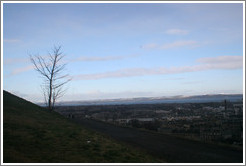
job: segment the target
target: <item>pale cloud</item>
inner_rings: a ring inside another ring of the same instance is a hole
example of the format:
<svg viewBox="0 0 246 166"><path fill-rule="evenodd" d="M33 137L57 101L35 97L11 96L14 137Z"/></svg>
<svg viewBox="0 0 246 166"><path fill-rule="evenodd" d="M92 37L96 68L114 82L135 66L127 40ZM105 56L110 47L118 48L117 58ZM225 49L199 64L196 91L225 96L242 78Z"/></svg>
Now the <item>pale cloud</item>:
<svg viewBox="0 0 246 166"><path fill-rule="evenodd" d="M71 61L83 61L88 62L101 61L105 61L120 60L130 58L136 57L140 55L137 54L131 54L133 55L118 56L81 56Z"/></svg>
<svg viewBox="0 0 246 166"><path fill-rule="evenodd" d="M11 75L14 75L29 71L34 69L34 66L33 65L30 65L26 66L14 69L11 73Z"/></svg>
<svg viewBox="0 0 246 166"><path fill-rule="evenodd" d="M7 58L9 59L4 59L3 63L6 65L13 64L18 64L16 63L20 64L18 63L24 63L28 62L28 59L26 58Z"/></svg>
<svg viewBox="0 0 246 166"><path fill-rule="evenodd" d="M86 74L78 75L74 77L73 76L73 80L92 80L108 78L112 78L127 77L137 76L150 75L154 74L159 71L156 71L156 69L153 69L137 68L132 68L128 69L124 69L113 71L101 73L91 74Z"/></svg>
<svg viewBox="0 0 246 166"><path fill-rule="evenodd" d="M13 43L20 42L22 40L16 39L3 39L3 42L8 43Z"/></svg>
<svg viewBox="0 0 246 166"><path fill-rule="evenodd" d="M197 61L201 63L211 63L215 64L220 63L233 63L238 62L236 63L241 62L239 63L243 62L243 56L219 56L217 57L206 57L198 59Z"/></svg>
<svg viewBox="0 0 246 166"><path fill-rule="evenodd" d="M217 57L211 57L201 58L196 61L202 63L208 68L215 69L235 69L242 68L243 66L243 56L221 56Z"/></svg>
<svg viewBox="0 0 246 166"><path fill-rule="evenodd" d="M159 46L158 45L154 43L149 43L151 44L148 44L141 46L141 48L148 49L158 48Z"/></svg>
<svg viewBox="0 0 246 166"><path fill-rule="evenodd" d="M167 29L169 30L165 31L166 34L173 35L184 35L188 34L188 31L187 30L177 29Z"/></svg>
<svg viewBox="0 0 246 166"><path fill-rule="evenodd" d="M96 56L82 56L76 59L79 61L105 61L114 60L118 60L124 58L121 56L106 56L102 57Z"/></svg>
<svg viewBox="0 0 246 166"><path fill-rule="evenodd" d="M103 57L95 56L82 56L76 59L68 61L66 62L72 62L83 61L88 62L103 61L120 60L128 58L131 58L139 56L138 54L131 54L133 55L119 56L101 56ZM34 69L34 67L33 65L29 65L27 66L26 66L14 69L13 71L12 69L11 75L14 75L29 71ZM4 61L4 64L14 64L23 62L27 62L28 60L29 59L24 59L16 58L14 59L6 59L8 60Z"/></svg>
<svg viewBox="0 0 246 166"><path fill-rule="evenodd" d="M202 58L196 60L201 64L190 66L173 67L169 68L164 67L154 68L133 68L123 69L112 71L100 73L91 74L87 74L77 75L73 77L73 80L95 80L109 78L114 78L129 77L140 76L157 75L176 74L181 73L194 72L210 70L224 69L228 70L237 69L241 69L243 66L243 57L241 56L218 56L220 57Z"/></svg>
<svg viewBox="0 0 246 166"><path fill-rule="evenodd" d="M153 43L147 44L142 46L142 48L147 49L170 49L174 48L185 47L189 46L190 47L194 47L198 46L198 42L193 40L179 40L171 43L159 44Z"/></svg>
<svg viewBox="0 0 246 166"><path fill-rule="evenodd" d="M159 47L162 49L167 49L180 47L189 46L197 46L197 42L192 40L179 40L181 41L176 41L172 43L163 44L163 45Z"/></svg>

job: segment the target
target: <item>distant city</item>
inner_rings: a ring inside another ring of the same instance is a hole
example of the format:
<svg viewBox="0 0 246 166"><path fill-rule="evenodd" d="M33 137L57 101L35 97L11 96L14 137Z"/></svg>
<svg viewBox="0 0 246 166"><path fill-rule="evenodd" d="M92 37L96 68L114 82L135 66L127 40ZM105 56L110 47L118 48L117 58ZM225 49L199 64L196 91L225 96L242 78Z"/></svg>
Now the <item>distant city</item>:
<svg viewBox="0 0 246 166"><path fill-rule="evenodd" d="M102 101L98 103L86 103L89 105L75 105L59 106L56 107L56 111L68 118L75 119L88 119L95 120L126 127L130 127L153 131L161 133L169 134L189 139L207 142L212 142L225 144L242 147L243 141L243 95L206 95L202 96L168 98L159 98L161 99L153 98L141 98L129 100L122 100Z"/></svg>
<svg viewBox="0 0 246 166"><path fill-rule="evenodd" d="M28 3L24 1L1 1L2 20L1 33L2 50L1 54L2 98L1 123L2 127L1 158L3 163L95 163L172 163L245 163L245 116L245 87L244 83L245 67L245 1L239 1L152 1L101 1L67 1Z"/></svg>

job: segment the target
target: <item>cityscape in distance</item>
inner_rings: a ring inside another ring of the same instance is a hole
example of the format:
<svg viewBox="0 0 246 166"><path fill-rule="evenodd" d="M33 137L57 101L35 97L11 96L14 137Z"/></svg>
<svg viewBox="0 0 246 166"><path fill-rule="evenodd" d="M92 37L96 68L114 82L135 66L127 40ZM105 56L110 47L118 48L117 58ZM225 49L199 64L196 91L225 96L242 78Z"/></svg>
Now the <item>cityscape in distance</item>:
<svg viewBox="0 0 246 166"><path fill-rule="evenodd" d="M81 1L31 2L21 1L15 2L1 1L1 67L1 109L1 139L1 165L9 164L60 165L92 165L153 164L161 165L176 164L185 165L204 164L227 165L245 165L245 35L245 1L237 1Z"/></svg>

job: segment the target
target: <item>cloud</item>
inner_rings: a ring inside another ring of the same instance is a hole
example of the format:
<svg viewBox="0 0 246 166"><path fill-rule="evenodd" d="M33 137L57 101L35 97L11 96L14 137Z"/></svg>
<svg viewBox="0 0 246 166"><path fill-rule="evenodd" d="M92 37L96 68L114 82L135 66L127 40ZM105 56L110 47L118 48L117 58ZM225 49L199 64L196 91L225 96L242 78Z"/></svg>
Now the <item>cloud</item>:
<svg viewBox="0 0 246 166"><path fill-rule="evenodd" d="M124 69L108 72L93 74L86 74L78 75L72 78L75 80L92 80L108 78L112 78L127 77L137 76L148 75L146 74L151 75L153 74L157 71L152 71L156 69L135 68L132 68L128 69Z"/></svg>
<svg viewBox="0 0 246 166"><path fill-rule="evenodd" d="M3 42L8 43L13 43L20 42L22 40L16 39L3 39Z"/></svg>
<svg viewBox="0 0 246 166"><path fill-rule="evenodd" d="M198 46L198 42L193 40L178 40L180 41L176 41L171 43L166 43L161 45L153 43L144 45L143 44L142 48L147 49L169 49L183 47L188 46L193 47Z"/></svg>
<svg viewBox="0 0 246 166"><path fill-rule="evenodd" d="M221 63L227 63L242 62L243 60L243 56L221 56L217 57L207 57L198 59L197 61L201 63L210 63L214 64Z"/></svg>
<svg viewBox="0 0 246 166"><path fill-rule="evenodd" d="M196 60L201 64L191 66L187 66L175 67L167 68L163 67L155 68L131 68L112 71L100 73L90 74L85 74L73 76L73 80L95 80L109 78L114 78L131 77L138 76L159 75L174 74L192 72L211 70L224 69L232 70L230 69L239 69L243 67L243 57L241 56L218 56L220 57L201 58Z"/></svg>
<svg viewBox="0 0 246 166"><path fill-rule="evenodd" d="M4 61L5 66L6 65L19 63L23 63L28 62L28 59L22 58L9 58L5 60Z"/></svg>
<svg viewBox="0 0 246 166"><path fill-rule="evenodd" d="M201 58L196 61L201 63L208 68L215 69L235 69L242 68L243 66L243 56L221 56L217 57L211 57Z"/></svg>
<svg viewBox="0 0 246 166"><path fill-rule="evenodd" d="M147 44L140 47L144 49L149 49L158 48L159 46L158 45L154 43L149 43L151 44Z"/></svg>
<svg viewBox="0 0 246 166"><path fill-rule="evenodd" d="M185 40L181 41L176 41L172 43L168 43L161 46L159 47L162 49L167 49L180 47L189 46L196 46L197 44L197 42L192 40Z"/></svg>
<svg viewBox="0 0 246 166"><path fill-rule="evenodd" d="M80 57L76 60L83 61L105 61L114 60L118 60L124 58L121 56L106 56L102 57L96 56L97 57L93 56L83 56L81 57Z"/></svg>
<svg viewBox="0 0 246 166"><path fill-rule="evenodd" d="M101 57L97 56L82 56L76 59L69 61L72 62L83 61L87 62L104 61L118 60L140 56L137 54L131 54L133 55L121 56L105 56ZM22 73L27 71L35 69L33 65L29 65L27 66L14 69L11 73L11 75L14 75ZM8 59L3 63L8 64L13 64L22 62L26 62L28 60L26 59L14 58L16 59Z"/></svg>
<svg viewBox="0 0 246 166"><path fill-rule="evenodd" d="M28 66L17 68L12 71L11 74L12 75L20 74L20 73L29 71L34 69L34 66L32 65L28 65Z"/></svg>
<svg viewBox="0 0 246 166"><path fill-rule="evenodd" d="M164 32L167 34L172 35L184 35L188 34L188 31L187 30L177 29L170 29Z"/></svg>
<svg viewBox="0 0 246 166"><path fill-rule="evenodd" d="M133 55L119 56L80 56L80 57L73 60L74 61L79 61L90 62L101 61L105 61L120 60L130 58L132 58L140 55L136 54L131 54Z"/></svg>

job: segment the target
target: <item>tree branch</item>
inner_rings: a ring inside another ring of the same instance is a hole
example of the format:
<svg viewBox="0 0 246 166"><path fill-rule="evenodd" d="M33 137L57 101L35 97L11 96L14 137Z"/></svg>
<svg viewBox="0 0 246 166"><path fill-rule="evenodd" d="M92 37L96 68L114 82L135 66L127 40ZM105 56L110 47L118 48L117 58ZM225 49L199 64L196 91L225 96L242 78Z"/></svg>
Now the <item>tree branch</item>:
<svg viewBox="0 0 246 166"><path fill-rule="evenodd" d="M61 74L62 72L65 68L66 64L59 64L64 57L64 56L61 51L61 46L56 47L54 45L53 54L49 53L48 60L44 57L36 55L36 56L29 55L31 61L34 65L36 70L39 73L44 77L43 94L45 98L45 102L48 103L48 107L51 111L55 105L55 103L59 97L63 95L65 92L65 90L63 90L63 86L68 83L72 79L65 79L69 77L69 75L67 74Z"/></svg>

